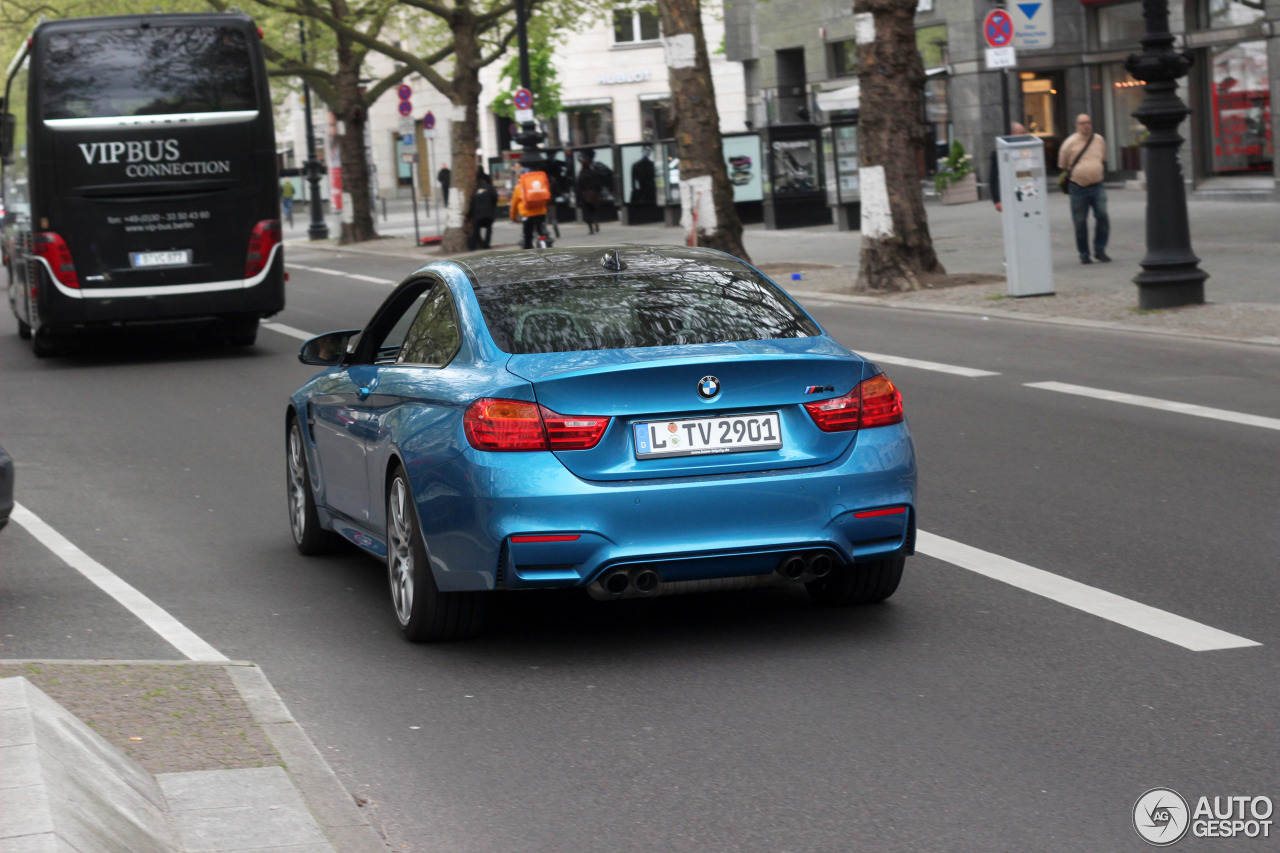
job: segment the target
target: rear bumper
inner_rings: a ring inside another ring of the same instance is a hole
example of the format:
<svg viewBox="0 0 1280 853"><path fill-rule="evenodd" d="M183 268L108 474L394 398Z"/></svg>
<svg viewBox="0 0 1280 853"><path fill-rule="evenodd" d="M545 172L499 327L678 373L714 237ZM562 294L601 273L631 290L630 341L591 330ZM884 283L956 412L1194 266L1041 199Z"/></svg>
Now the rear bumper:
<svg viewBox="0 0 1280 853"><path fill-rule="evenodd" d="M71 289L61 286L37 263L39 281L37 293L38 321L36 328L60 329L134 322L151 322L245 315L268 317L282 310L285 304L283 251L277 246L272 261L259 276L249 280L156 288L140 287L105 290L101 288Z"/></svg>
<svg viewBox="0 0 1280 853"><path fill-rule="evenodd" d="M443 465L416 473L409 468L436 580L442 590L550 588L588 585L611 566L644 562L659 565L665 580L697 580L768 573L788 551L822 549L851 562L910 552L914 544L916 471L914 450L906 424L863 431L845 454L827 465L755 473L614 482L588 482L573 476L549 453L485 453L471 450ZM898 514L857 517L870 510L903 507ZM549 541L512 541L512 536L575 537Z"/></svg>

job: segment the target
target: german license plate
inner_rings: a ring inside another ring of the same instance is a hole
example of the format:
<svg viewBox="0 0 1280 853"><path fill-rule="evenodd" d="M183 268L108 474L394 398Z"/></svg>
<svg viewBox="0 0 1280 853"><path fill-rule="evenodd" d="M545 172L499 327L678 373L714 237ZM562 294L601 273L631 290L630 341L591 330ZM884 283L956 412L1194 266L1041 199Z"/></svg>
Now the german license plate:
<svg viewBox="0 0 1280 853"><path fill-rule="evenodd" d="M191 250L171 250L169 251L137 252L131 253L131 263L134 268L144 268L162 266L182 265L191 263Z"/></svg>
<svg viewBox="0 0 1280 853"><path fill-rule="evenodd" d="M635 423L633 429L637 458L647 458L704 455L775 449L782 447L779 417L777 411L756 413Z"/></svg>

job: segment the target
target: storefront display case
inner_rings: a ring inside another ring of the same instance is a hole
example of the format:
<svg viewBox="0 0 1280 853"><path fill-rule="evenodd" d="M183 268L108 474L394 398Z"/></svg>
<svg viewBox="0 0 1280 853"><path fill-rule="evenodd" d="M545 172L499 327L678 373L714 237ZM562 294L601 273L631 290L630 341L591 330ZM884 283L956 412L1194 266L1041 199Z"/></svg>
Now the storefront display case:
<svg viewBox="0 0 1280 853"><path fill-rule="evenodd" d="M597 210L598 221L604 222L617 221L619 217L619 173L618 154L616 146L585 146L565 150L565 176L574 189L573 198L576 206L576 190L579 174L583 166L581 158L584 153L589 155L602 185L601 192L601 200ZM575 207L568 218L564 218L560 221L569 221L582 218L580 208Z"/></svg>
<svg viewBox="0 0 1280 853"><path fill-rule="evenodd" d="M842 231L859 230L860 222L860 195L857 123L843 123L824 126L822 130L823 158L826 170L825 190L827 202L833 213L837 229Z"/></svg>
<svg viewBox="0 0 1280 853"><path fill-rule="evenodd" d="M761 135L766 170L769 180L764 194L763 209L765 226L771 230L833 223L833 212L828 205L821 147L821 128L812 125L770 127Z"/></svg>
<svg viewBox="0 0 1280 853"><path fill-rule="evenodd" d="M725 134L722 138L722 147L730 182L733 187L735 207L742 222L748 224L763 221L763 203L765 196L766 177L763 164L761 136L757 133ZM665 222L674 227L680 223L681 203L679 184L680 166L676 143L669 140L661 143L662 163L659 169L659 199L666 198Z"/></svg>
<svg viewBox="0 0 1280 853"><path fill-rule="evenodd" d="M663 209L666 203L666 172L663 146L659 143L634 143L619 146L621 203L620 218L623 225L637 225L662 221L664 216Z"/></svg>

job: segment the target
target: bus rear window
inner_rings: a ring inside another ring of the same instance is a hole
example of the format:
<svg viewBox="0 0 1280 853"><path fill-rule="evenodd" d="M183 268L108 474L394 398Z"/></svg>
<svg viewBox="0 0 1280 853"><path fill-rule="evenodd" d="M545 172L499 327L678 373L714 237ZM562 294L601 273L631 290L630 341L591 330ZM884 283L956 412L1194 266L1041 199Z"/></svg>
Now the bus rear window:
<svg viewBox="0 0 1280 853"><path fill-rule="evenodd" d="M63 119L142 116L252 110L257 108L251 55L244 30L231 27L197 26L184 27L154 26L145 28L101 29L50 34L42 58L41 118Z"/></svg>

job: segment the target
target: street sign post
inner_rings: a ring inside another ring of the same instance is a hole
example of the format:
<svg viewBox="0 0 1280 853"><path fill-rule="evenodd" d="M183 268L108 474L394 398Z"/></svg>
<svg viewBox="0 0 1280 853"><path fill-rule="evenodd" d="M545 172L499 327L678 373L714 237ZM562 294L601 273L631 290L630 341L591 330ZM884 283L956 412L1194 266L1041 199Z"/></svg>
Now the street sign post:
<svg viewBox="0 0 1280 853"><path fill-rule="evenodd" d="M534 114L532 108L532 94L530 90L522 87L516 90L513 96L513 104L515 108L515 117L517 122L522 124L535 121Z"/></svg>
<svg viewBox="0 0 1280 853"><path fill-rule="evenodd" d="M1038 2L1014 2L1009 10L1013 23L1012 47L1019 49L1040 49L1052 47L1054 43L1054 16L1052 0L1038 0Z"/></svg>
<svg viewBox="0 0 1280 853"><path fill-rule="evenodd" d="M984 18L982 30L987 47L985 59L988 69L1001 69L1001 94L1003 123L1001 132L1007 132L1010 126L1009 81L1008 68L1016 66L1016 56L1013 44L1014 25L1012 17L1003 9L993 9Z"/></svg>
<svg viewBox="0 0 1280 853"><path fill-rule="evenodd" d="M1003 47L995 48L989 47L985 49L985 56L986 66L989 70L1009 68L1016 66L1016 52L1014 48L1010 47Z"/></svg>
<svg viewBox="0 0 1280 853"><path fill-rule="evenodd" d="M993 48L1000 48L1012 46L1014 26L1012 18L1009 13L1002 9L994 9L986 15L983 25L983 34L987 46Z"/></svg>

